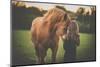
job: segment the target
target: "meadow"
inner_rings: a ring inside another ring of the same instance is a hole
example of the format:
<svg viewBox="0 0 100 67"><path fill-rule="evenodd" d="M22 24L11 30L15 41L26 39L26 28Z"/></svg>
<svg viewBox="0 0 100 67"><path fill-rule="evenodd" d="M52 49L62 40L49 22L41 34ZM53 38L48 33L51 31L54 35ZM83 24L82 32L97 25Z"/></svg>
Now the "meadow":
<svg viewBox="0 0 100 67"><path fill-rule="evenodd" d="M35 52L34 45L31 40L31 34L29 30L16 30L12 31L12 47L11 45L12 49L12 54L13 52L12 56L12 60L13 64L17 65L21 65L34 64L36 63L36 56ZM75 61L94 61L95 59L95 55L97 54L95 53L96 47L95 38L95 34L84 33L80 33L80 46L77 47L77 60ZM59 46L57 54L57 63L59 63L63 62L64 51L63 46L63 42L60 38L59 45ZM46 63L50 63L51 59L51 53L52 55L50 48L47 53L47 55L45 59Z"/></svg>

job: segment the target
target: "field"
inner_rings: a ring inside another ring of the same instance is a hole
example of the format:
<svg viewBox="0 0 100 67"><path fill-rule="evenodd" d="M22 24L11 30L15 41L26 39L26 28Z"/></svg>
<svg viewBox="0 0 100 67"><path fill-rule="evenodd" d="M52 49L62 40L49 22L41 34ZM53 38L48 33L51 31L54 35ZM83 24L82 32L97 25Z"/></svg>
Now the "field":
<svg viewBox="0 0 100 67"><path fill-rule="evenodd" d="M12 57L12 63L16 65L22 65L31 64L35 64L36 60L36 57L34 48L34 44L32 44L31 40L30 31L26 30L15 30L17 31L13 31L12 34L12 54L13 52ZM95 60L95 51L96 47L95 40L95 36L94 34L80 33L80 39L81 43L80 41L80 46L77 47L77 61L90 61ZM62 40L59 41L59 46L57 54L57 62L59 63L63 61L63 57L64 53L63 44ZM45 59L46 63L50 63L51 59L50 56L51 58L51 50L49 49L47 53L47 55Z"/></svg>

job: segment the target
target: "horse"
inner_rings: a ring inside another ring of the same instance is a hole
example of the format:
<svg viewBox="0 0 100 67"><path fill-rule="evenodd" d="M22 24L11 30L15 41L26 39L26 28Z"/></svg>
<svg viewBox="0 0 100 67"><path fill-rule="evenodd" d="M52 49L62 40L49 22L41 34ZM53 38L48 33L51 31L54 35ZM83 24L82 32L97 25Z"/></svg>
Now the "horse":
<svg viewBox="0 0 100 67"><path fill-rule="evenodd" d="M36 54L38 60L38 64L42 64L45 63L44 59L47 53L47 50L50 48L52 52L52 58L51 56L52 60L52 63L55 63L56 61L56 56L58 48L59 37L62 36L63 36L64 33L67 28L69 23L70 23L70 20L68 15L65 11L58 8L53 8L49 10L48 9L47 13L42 16L43 17L38 17L33 20L32 23L31 29L32 41L34 43Z"/></svg>

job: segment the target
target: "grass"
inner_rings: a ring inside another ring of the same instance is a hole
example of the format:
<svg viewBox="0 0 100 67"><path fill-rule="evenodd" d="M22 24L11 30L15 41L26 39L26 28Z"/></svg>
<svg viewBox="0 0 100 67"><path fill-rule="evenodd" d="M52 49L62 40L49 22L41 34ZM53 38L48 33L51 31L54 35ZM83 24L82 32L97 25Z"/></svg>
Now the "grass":
<svg viewBox="0 0 100 67"><path fill-rule="evenodd" d="M18 31L13 31L12 44L12 49L13 55L12 53L13 59L14 62L12 63L18 65L22 64L20 65L24 64L22 65L29 64L35 64L36 60L35 50L34 48L34 44L32 44L31 40L31 36L29 35L31 35L29 31L27 30L16 30ZM80 33L80 46L77 47L77 61L88 61L95 60L95 47L96 49L95 44L95 35L93 34ZM63 61L63 57L64 53L63 44L62 40L59 41L59 46L57 54L57 62L61 62ZM45 59L47 63L50 63L51 59L51 50L49 49L47 53L47 55Z"/></svg>

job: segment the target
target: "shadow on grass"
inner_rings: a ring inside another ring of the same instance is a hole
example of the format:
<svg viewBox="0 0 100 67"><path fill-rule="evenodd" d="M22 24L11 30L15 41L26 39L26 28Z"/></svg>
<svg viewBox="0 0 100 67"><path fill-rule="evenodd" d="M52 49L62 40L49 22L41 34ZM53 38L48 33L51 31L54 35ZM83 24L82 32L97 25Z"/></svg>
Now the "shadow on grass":
<svg viewBox="0 0 100 67"><path fill-rule="evenodd" d="M36 60L31 60L33 59L28 58L25 56L23 56L25 55L16 49L13 49L12 52L12 60L11 58L12 62L11 60L13 66L14 65L26 65L35 64L36 62Z"/></svg>

